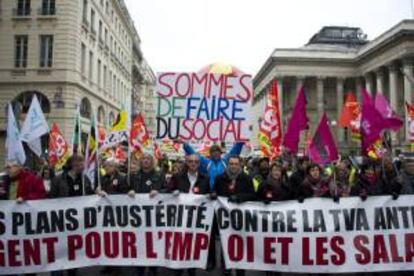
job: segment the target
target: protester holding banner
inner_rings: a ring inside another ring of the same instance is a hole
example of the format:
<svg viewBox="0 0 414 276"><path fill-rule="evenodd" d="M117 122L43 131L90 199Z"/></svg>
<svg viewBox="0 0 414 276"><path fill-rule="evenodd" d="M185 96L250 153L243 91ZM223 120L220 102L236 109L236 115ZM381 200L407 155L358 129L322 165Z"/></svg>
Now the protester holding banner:
<svg viewBox="0 0 414 276"><path fill-rule="evenodd" d="M178 196L182 193L187 194L208 194L210 190L209 189L209 181L207 176L199 172L199 167L200 163L198 155L187 155L185 163L185 169L183 172L173 175L170 182L168 187L168 191L173 193L174 196ZM196 274L195 269L187 269L188 276L195 276ZM183 270L175 270L174 273L175 276L180 276L183 274Z"/></svg>
<svg viewBox="0 0 414 276"><path fill-rule="evenodd" d="M381 180L375 172L375 163L367 161L360 167L361 171L358 179L356 183L351 190L351 196L359 196L362 200L366 200L367 196L378 195L382 195L384 192L383 188L383 184Z"/></svg>
<svg viewBox="0 0 414 276"><path fill-rule="evenodd" d="M140 161L140 169L136 173L131 175L131 179L129 195L133 197L136 193L140 194L144 193L144 194L148 193L150 196L154 196L163 189L165 188L165 179L164 175L155 169L155 162L153 156L147 153L144 153Z"/></svg>
<svg viewBox="0 0 414 276"><path fill-rule="evenodd" d="M270 203L272 201L283 201L292 199L291 191L283 176L283 169L280 163L273 163L270 168L270 173L266 179L259 188L258 193L258 198L266 204Z"/></svg>
<svg viewBox="0 0 414 276"><path fill-rule="evenodd" d="M68 159L66 163L63 168L63 172L59 175L54 178L52 182L50 196L52 198L73 197L85 195L90 195L94 193L90 183L87 177L83 177L84 165L84 158L79 155L74 155Z"/></svg>
<svg viewBox="0 0 414 276"><path fill-rule="evenodd" d="M228 166L223 174L220 175L216 178L214 188L214 194L223 197L228 198L228 201L235 203L242 203L248 201L254 201L256 198L251 178L242 170L242 164L240 156L230 156L228 160ZM236 276L244 276L245 274L243 270L236 270ZM232 271L228 270L224 270L224 275L230 275ZM223 257L222 259L222 267L225 268Z"/></svg>
<svg viewBox="0 0 414 276"><path fill-rule="evenodd" d="M105 173L101 178L101 188L98 187L97 193L102 196L105 196L109 194L126 194L129 188L125 176L120 173L118 168L119 164L114 159L110 158L110 159L105 160L103 165Z"/></svg>
<svg viewBox="0 0 414 276"><path fill-rule="evenodd" d="M319 197L329 197L330 195L329 184L331 180L330 178L324 178L322 174L322 168L316 164L312 164L307 168L307 172L306 176L298 190L298 198L299 202L303 202L306 198Z"/></svg>
<svg viewBox="0 0 414 276"><path fill-rule="evenodd" d="M19 162L14 160L7 161L6 168L7 176L4 182L0 184L4 186L0 188L0 200L15 200L19 203L28 200L37 200L44 199L46 196L45 188L42 179L32 172L24 168Z"/></svg>

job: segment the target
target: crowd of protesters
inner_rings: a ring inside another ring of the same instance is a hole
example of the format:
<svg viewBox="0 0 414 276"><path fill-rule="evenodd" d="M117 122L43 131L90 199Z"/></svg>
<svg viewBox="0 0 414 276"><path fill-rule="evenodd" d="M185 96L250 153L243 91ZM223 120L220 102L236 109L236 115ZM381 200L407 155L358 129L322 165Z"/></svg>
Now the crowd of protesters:
<svg viewBox="0 0 414 276"><path fill-rule="evenodd" d="M228 153L223 155L221 147L216 145L211 147L209 157L198 155L190 145L184 144L185 157L181 160L170 161L166 155L156 165L153 155L144 153L139 160L131 160L128 174L125 166L112 159L104 160L99 171L100 185L95 187L83 176L84 166L84 158L77 155L69 158L61 173L55 175L54 171L46 165L38 172L30 170L13 160L7 161L6 170L0 183L0 200L16 200L17 204L29 200L39 200L49 198L73 197L96 194L103 197L113 194L124 194L132 198L137 194L147 194L153 198L159 193L171 193L177 196L181 193L204 194L214 200L218 197L224 197L237 205L247 201L260 201L266 204L276 201L297 200L300 204L310 198L319 197L330 198L339 204L343 197L356 196L365 201L369 196L386 195L397 201L400 194L414 194L414 158L408 155L393 159L386 157L380 160L361 160L357 163L353 157L343 158L334 164L323 166L313 163L305 156L297 157L286 155L271 161L267 158L240 158L240 153L244 144L236 143ZM210 246L207 270L213 270L216 265L216 243L211 241ZM137 275L157 275L157 268L138 268ZM173 271L177 275L187 274L191 276L196 274L195 269ZM106 267L101 270L101 274L111 274L117 271L118 267ZM215 238L218 233L217 225L214 221L212 234ZM68 275L76 275L76 269L68 270ZM231 271L223 269L223 275L230 275ZM237 270L235 275L244 275L244 271ZM52 272L52 275L63 275L63 272ZM271 276L279 273L266 273Z"/></svg>

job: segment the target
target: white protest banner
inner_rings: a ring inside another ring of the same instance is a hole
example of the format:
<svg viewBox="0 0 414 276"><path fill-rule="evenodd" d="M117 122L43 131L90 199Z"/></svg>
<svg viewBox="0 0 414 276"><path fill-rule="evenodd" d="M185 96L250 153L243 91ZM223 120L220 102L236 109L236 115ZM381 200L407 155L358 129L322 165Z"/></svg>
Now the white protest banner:
<svg viewBox="0 0 414 276"><path fill-rule="evenodd" d="M228 203L227 199L220 198L216 207L217 220L220 230L221 243L223 244L226 267L232 269L240 269L274 271L297 273L332 273L398 271L414 270L414 196L401 196L396 200L392 200L391 196L370 197L363 203L359 197L342 198L338 204L331 199L306 199L302 205L296 201L279 202L266 205L262 203L252 203L236 204Z"/></svg>
<svg viewBox="0 0 414 276"><path fill-rule="evenodd" d="M31 273L99 265L132 266L161 266L173 268L205 268L207 259L210 234L214 210L213 203L205 196L182 194L178 196L168 195L159 195L152 199L146 194L131 198L126 195L118 195L101 198L97 196L31 201L19 204L14 201L0 201L0 275Z"/></svg>
<svg viewBox="0 0 414 276"><path fill-rule="evenodd" d="M156 118L157 122L156 139L178 139L186 141L202 140L216 142L233 142L237 141L246 142L251 138L251 132L250 111L253 93L251 76L243 73L236 74L184 73L165 72L157 75L157 113Z"/></svg>

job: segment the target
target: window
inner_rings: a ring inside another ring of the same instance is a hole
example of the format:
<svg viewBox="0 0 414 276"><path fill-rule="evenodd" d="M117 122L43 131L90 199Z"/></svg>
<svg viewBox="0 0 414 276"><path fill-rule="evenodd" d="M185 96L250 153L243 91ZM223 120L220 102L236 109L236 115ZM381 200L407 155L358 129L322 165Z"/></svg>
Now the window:
<svg viewBox="0 0 414 276"><path fill-rule="evenodd" d="M93 82L92 81L93 73L93 53L91 50L89 53L89 81Z"/></svg>
<svg viewBox="0 0 414 276"><path fill-rule="evenodd" d="M40 38L40 67L52 67L53 59L53 36L51 35L41 35Z"/></svg>
<svg viewBox="0 0 414 276"><path fill-rule="evenodd" d="M111 93L112 91L112 71L109 70L109 76L108 80L109 82L108 89L108 93Z"/></svg>
<svg viewBox="0 0 414 276"><path fill-rule="evenodd" d="M43 0L42 3L41 14L44 15L55 15L56 13L55 0Z"/></svg>
<svg viewBox="0 0 414 276"><path fill-rule="evenodd" d="M86 98L83 98L81 102L80 109L80 115L85 118L89 119L91 116L91 105L90 101Z"/></svg>
<svg viewBox="0 0 414 276"><path fill-rule="evenodd" d="M112 89L112 96L115 97L116 86L117 82L116 84L116 78L115 74L113 74L113 78Z"/></svg>
<svg viewBox="0 0 414 276"><path fill-rule="evenodd" d="M99 20L98 35L100 43L101 42L103 42L102 31L102 22L103 21Z"/></svg>
<svg viewBox="0 0 414 276"><path fill-rule="evenodd" d="M81 47L81 72L84 76L85 73L86 61L86 47L82 42Z"/></svg>
<svg viewBox="0 0 414 276"><path fill-rule="evenodd" d="M84 22L87 22L87 18L88 4L88 0L83 0L83 18Z"/></svg>
<svg viewBox="0 0 414 276"><path fill-rule="evenodd" d="M101 60L98 59L97 68L97 82L98 88L101 88L101 72L102 68L101 70L102 65Z"/></svg>
<svg viewBox="0 0 414 276"><path fill-rule="evenodd" d="M91 31L92 33L96 33L95 28L95 12L92 8L91 10L90 21L91 27Z"/></svg>
<svg viewBox="0 0 414 276"><path fill-rule="evenodd" d="M108 1L106 1L105 6L105 10L106 14L109 14L109 5Z"/></svg>
<svg viewBox="0 0 414 276"><path fill-rule="evenodd" d="M105 64L103 67L103 84L102 86L104 90L107 90L107 68Z"/></svg>
<svg viewBox="0 0 414 276"><path fill-rule="evenodd" d="M28 45L28 36L26 35L18 35L16 36L15 37L15 67L18 68L26 68L27 66Z"/></svg>
<svg viewBox="0 0 414 276"><path fill-rule="evenodd" d="M30 15L31 11L31 1L29 0L18 0L17 5L16 15L21 16L26 16Z"/></svg>
<svg viewBox="0 0 414 276"><path fill-rule="evenodd" d="M104 38L105 45L108 45L108 29L106 28L105 27Z"/></svg>

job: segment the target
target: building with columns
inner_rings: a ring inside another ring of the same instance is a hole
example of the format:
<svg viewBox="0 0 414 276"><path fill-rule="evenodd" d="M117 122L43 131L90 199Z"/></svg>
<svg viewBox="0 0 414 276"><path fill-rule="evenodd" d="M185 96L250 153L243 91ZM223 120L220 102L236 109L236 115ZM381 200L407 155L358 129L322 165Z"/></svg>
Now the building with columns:
<svg viewBox="0 0 414 276"><path fill-rule="evenodd" d="M91 115L95 113L98 123L102 126L109 125L116 117L119 110L127 107L140 108L132 103L133 99L139 100L147 89L133 89L134 84L142 82L152 86L152 79L148 77L148 71L152 72L141 51L141 40L123 0L9 0L0 2L0 110L6 110L7 103L12 103L17 117L23 120L34 94L38 96L43 110L49 122L57 122L67 140L71 141L74 119L79 105L82 121L82 140L86 141ZM5 145L6 113L0 112L0 144ZM4 156L4 147L0 146L0 156Z"/></svg>
<svg viewBox="0 0 414 276"><path fill-rule="evenodd" d="M325 27L312 37L306 45L300 48L288 49L276 48L262 67L254 79L253 125L254 133L258 133L260 119L266 103L268 90L273 79L279 80L280 103L283 126L285 130L296 99L297 92L301 86L304 86L308 102L308 116L310 120L310 130L303 135L302 146L307 137L312 136L322 114L326 112L330 118L332 130L336 136L337 141L342 150L356 152L358 145L351 141L349 132L336 126L344 103L344 99L347 92L354 92L360 100L361 92L365 88L372 96L376 93L383 93L389 101L392 107L401 115L405 116L405 101L411 103L413 95L413 85L412 81L414 58L414 20L404 20L373 40L369 41L359 28L339 27ZM392 137L394 147L402 149L406 144L407 137L406 128ZM258 146L256 136L254 145Z"/></svg>

